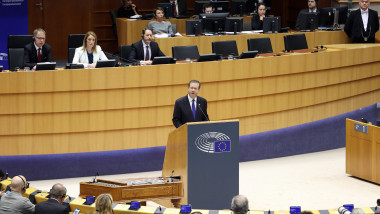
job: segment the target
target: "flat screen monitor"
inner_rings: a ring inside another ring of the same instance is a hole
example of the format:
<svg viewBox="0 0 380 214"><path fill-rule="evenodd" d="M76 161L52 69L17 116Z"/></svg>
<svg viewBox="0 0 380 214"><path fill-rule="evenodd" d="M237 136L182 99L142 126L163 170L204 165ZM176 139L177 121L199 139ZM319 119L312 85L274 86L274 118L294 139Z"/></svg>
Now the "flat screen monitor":
<svg viewBox="0 0 380 214"><path fill-rule="evenodd" d="M337 17L338 19L336 24L345 24L347 17L348 11L348 7L337 7L335 8L320 8L320 22L319 26L327 27L329 26L333 26L334 24L334 19L336 11L339 11L339 16Z"/></svg>
<svg viewBox="0 0 380 214"><path fill-rule="evenodd" d="M202 33L202 21L200 20L186 20L186 35L195 35L197 36Z"/></svg>
<svg viewBox="0 0 380 214"><path fill-rule="evenodd" d="M318 28L319 24L319 13L311 13L307 12L309 13L301 13L300 16L301 14L300 20L301 20L299 28L299 30L308 30L312 31Z"/></svg>
<svg viewBox="0 0 380 214"><path fill-rule="evenodd" d="M281 17L264 17L263 22L263 32L266 33L276 33L281 31Z"/></svg>
<svg viewBox="0 0 380 214"><path fill-rule="evenodd" d="M241 32L243 29L243 17L227 17L225 21L225 31L228 32Z"/></svg>
<svg viewBox="0 0 380 214"><path fill-rule="evenodd" d="M174 9L173 4L169 3L159 3L158 2L157 7L162 7L164 9L164 13L166 18L173 17L174 17Z"/></svg>
<svg viewBox="0 0 380 214"><path fill-rule="evenodd" d="M229 11L229 1L219 1L215 2L211 2L212 5L214 9L214 13L225 13Z"/></svg>
<svg viewBox="0 0 380 214"><path fill-rule="evenodd" d="M248 11L246 10L247 8L246 6L247 0L232 0L231 5L231 9L230 13L235 15L237 14L241 16L242 16Z"/></svg>
<svg viewBox="0 0 380 214"><path fill-rule="evenodd" d="M56 64L56 62L44 62L40 63L37 63L36 68L37 71L42 70L55 70Z"/></svg>
<svg viewBox="0 0 380 214"><path fill-rule="evenodd" d="M319 26L327 27L328 26L332 26L333 24L334 19L334 15L333 8L320 8L319 13L320 11L320 21Z"/></svg>
<svg viewBox="0 0 380 214"><path fill-rule="evenodd" d="M195 1L194 8L194 13L192 14L197 15L198 15L202 13L203 13L203 5L206 4L210 3L210 1Z"/></svg>
<svg viewBox="0 0 380 214"><path fill-rule="evenodd" d="M348 16L348 7L336 7L336 10L340 11L339 12L339 17L338 24L345 24Z"/></svg>
<svg viewBox="0 0 380 214"><path fill-rule="evenodd" d="M223 32L225 27L225 21L227 16L228 18L229 13L213 13L211 14L200 14L200 19L202 19L203 34L204 33L214 33Z"/></svg>
<svg viewBox="0 0 380 214"><path fill-rule="evenodd" d="M112 59L108 60L101 60L97 61L96 66L96 68L111 67L115 67L116 63L116 60L115 59Z"/></svg>
<svg viewBox="0 0 380 214"><path fill-rule="evenodd" d="M172 57L168 56L162 56L160 57L154 57L153 62L152 60L152 65L167 64L171 64L175 63L175 62Z"/></svg>
<svg viewBox="0 0 380 214"><path fill-rule="evenodd" d="M239 58L242 59L251 58L255 58L257 56L258 52L259 51L245 51L247 52L242 52L242 53Z"/></svg>

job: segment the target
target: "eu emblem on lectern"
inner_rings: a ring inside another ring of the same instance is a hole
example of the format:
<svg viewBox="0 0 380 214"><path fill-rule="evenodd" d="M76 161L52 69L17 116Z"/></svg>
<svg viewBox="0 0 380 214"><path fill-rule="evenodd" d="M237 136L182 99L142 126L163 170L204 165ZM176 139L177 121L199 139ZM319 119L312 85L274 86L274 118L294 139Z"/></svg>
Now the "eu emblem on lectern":
<svg viewBox="0 0 380 214"><path fill-rule="evenodd" d="M206 133L201 134L203 135L198 136L196 140L195 139L195 144L199 150L209 153L214 153L231 152L231 141L230 137L223 133L217 132L208 132Z"/></svg>

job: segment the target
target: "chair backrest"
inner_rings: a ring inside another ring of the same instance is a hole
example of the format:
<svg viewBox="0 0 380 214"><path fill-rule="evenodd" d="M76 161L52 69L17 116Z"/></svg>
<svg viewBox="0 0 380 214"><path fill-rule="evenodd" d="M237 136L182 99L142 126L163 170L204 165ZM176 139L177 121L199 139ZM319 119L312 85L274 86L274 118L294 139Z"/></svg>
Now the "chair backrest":
<svg viewBox="0 0 380 214"><path fill-rule="evenodd" d="M259 38L249 39L247 40L248 46L248 50L251 51L257 50L260 53L272 53L273 51L270 38L266 37L264 38Z"/></svg>
<svg viewBox="0 0 380 214"><path fill-rule="evenodd" d="M68 63L72 63L75 53L75 49L77 48L69 48L68 51Z"/></svg>
<svg viewBox="0 0 380 214"><path fill-rule="evenodd" d="M23 68L24 48L24 46L32 42L33 42L33 35L9 35L8 38L8 61L9 69L12 70L16 67Z"/></svg>
<svg viewBox="0 0 380 214"><path fill-rule="evenodd" d="M177 24L172 24L172 28L173 34L176 34L177 32Z"/></svg>
<svg viewBox="0 0 380 214"><path fill-rule="evenodd" d="M85 34L69 34L68 39L68 48L77 48L83 45L83 41L85 37Z"/></svg>
<svg viewBox="0 0 380 214"><path fill-rule="evenodd" d="M75 48L77 48L83 45L83 41L85 37L85 34L69 34L68 39L68 63L72 63L73 58L75 53Z"/></svg>
<svg viewBox="0 0 380 214"><path fill-rule="evenodd" d="M117 10L110 10L110 14L112 23L113 31L115 38L117 38L117 31L116 22L116 18L118 18L118 17L117 13L118 14Z"/></svg>
<svg viewBox="0 0 380 214"><path fill-rule="evenodd" d="M121 60L126 61L127 61L127 60L129 57L129 55L132 49L132 46L130 45L122 45L119 47Z"/></svg>
<svg viewBox="0 0 380 214"><path fill-rule="evenodd" d="M172 48L173 59L174 58L177 60L184 60L187 58L194 59L198 59L200 55L199 56L199 52L197 46L175 46L173 47Z"/></svg>
<svg viewBox="0 0 380 214"><path fill-rule="evenodd" d="M284 36L284 40L285 50L291 51L292 50L308 49L308 47L306 39L305 34L295 34L293 35L288 35Z"/></svg>
<svg viewBox="0 0 380 214"><path fill-rule="evenodd" d="M243 24L243 31L251 31L252 30L252 26L251 22L247 21L244 21Z"/></svg>
<svg viewBox="0 0 380 214"><path fill-rule="evenodd" d="M222 57L228 57L229 55L238 56L239 54L236 42L235 40L231 40L229 41L222 41L212 42L212 52L216 54L222 55Z"/></svg>

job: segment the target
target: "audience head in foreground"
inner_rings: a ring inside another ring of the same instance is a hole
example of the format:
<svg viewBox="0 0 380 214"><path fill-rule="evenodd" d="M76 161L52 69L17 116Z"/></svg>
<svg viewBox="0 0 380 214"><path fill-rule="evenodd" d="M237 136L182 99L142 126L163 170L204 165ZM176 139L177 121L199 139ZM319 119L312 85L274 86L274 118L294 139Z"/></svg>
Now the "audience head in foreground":
<svg viewBox="0 0 380 214"><path fill-rule="evenodd" d="M25 214L34 213L35 211L35 205L31 203L31 201L27 198L22 196L26 191L29 187L29 184L24 176L20 175L19 175L12 178L10 186L11 188L11 192L1 197L0 204L0 213L16 213Z"/></svg>
<svg viewBox="0 0 380 214"><path fill-rule="evenodd" d="M231 210L232 210L234 214L245 214L249 211L248 206L248 200L245 196L241 195L236 195L238 196L234 196L231 203Z"/></svg>
<svg viewBox="0 0 380 214"><path fill-rule="evenodd" d="M35 213L38 214L47 214L51 213L60 214L68 214L70 211L70 207L68 203L63 203L66 197L67 190L66 189L62 184L58 183L54 184L52 188L49 193L50 193L50 198L46 201L41 202L36 205L35 209Z"/></svg>
<svg viewBox="0 0 380 214"><path fill-rule="evenodd" d="M98 196L95 201L95 210L94 214L111 214L113 213L112 208L112 204L113 200L111 195L109 194L102 194Z"/></svg>

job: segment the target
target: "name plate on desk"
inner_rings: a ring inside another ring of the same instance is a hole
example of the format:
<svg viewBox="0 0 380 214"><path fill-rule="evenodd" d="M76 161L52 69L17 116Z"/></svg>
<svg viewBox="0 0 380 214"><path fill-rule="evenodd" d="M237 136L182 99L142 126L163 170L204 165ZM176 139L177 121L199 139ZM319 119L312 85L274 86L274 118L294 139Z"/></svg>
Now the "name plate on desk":
<svg viewBox="0 0 380 214"><path fill-rule="evenodd" d="M368 134L368 126L366 125L364 125L356 123L355 124L354 128L355 130L356 131Z"/></svg>

